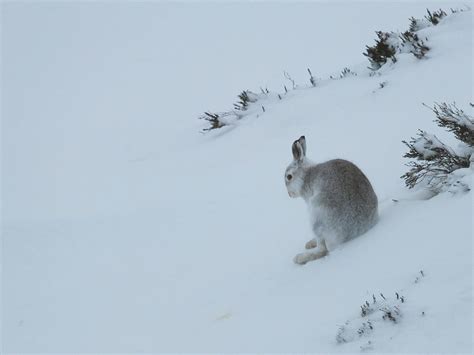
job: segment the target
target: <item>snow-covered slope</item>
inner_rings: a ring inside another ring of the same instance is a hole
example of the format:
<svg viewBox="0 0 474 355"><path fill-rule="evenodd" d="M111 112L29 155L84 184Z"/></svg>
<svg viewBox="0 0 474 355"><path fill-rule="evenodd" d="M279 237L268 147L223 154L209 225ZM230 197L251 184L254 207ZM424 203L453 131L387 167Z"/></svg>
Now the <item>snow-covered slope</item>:
<svg viewBox="0 0 474 355"><path fill-rule="evenodd" d="M286 5L254 5L251 11L239 5L108 5L57 7L50 5L3 5L3 25L2 196L2 335L4 352L359 352L472 352L472 194L454 195L445 194L423 201L398 178L406 171L402 140L414 135L418 128L429 130L450 142L450 135L435 127L433 114L421 104L454 101L467 110L472 96L472 12L449 15L437 26L422 30L431 49L422 61L408 54L399 56L397 63L384 65L379 75L370 76L362 50L374 40L373 30L405 30L410 16L422 17L426 4L351 6L314 4ZM380 201L380 222L368 233L342 246L329 256L301 267L291 261L312 236L303 200L289 200L282 176L291 158L291 143L303 133L308 140L308 156L318 162L338 156L355 162L371 180ZM307 87L307 76L294 76L301 88L265 102L265 111L249 115L232 127L200 135L204 123L193 118L211 107L229 107L234 94L249 85L271 86L274 68L305 72L307 65L320 80L316 88ZM337 15L346 20L336 33L312 34L311 27L323 31ZM248 15L248 30L229 29L228 18ZM326 79L347 65L359 75L338 80ZM396 322L383 318L383 310L398 307ZM183 89L168 72L180 73L190 88ZM374 312L361 318L361 305L368 301ZM222 54L222 67L205 63ZM363 9L359 24L350 21L355 11ZM206 77L213 83L223 82L224 89L207 86ZM260 51L273 49L272 57L259 58ZM260 36L259 31L280 31L273 37ZM317 63L318 73L312 64L320 55L328 60ZM279 60L282 46L292 54ZM247 48L234 50L231 38ZM356 333L370 318L372 326ZM268 16L268 28L260 23L263 15ZM337 43L347 37L347 50ZM350 43L363 40L355 50ZM282 20L290 24L281 29Z"/></svg>

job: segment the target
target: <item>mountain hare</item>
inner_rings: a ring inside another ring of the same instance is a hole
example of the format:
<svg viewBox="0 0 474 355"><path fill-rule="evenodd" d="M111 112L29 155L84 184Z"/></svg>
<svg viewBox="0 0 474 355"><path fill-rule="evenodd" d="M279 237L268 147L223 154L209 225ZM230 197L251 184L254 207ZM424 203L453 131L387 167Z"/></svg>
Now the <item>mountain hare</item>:
<svg viewBox="0 0 474 355"><path fill-rule="evenodd" d="M369 181L359 168L349 161L337 159L318 164L311 163L306 157L306 138L302 136L292 144L293 160L286 170L285 175L285 181L289 196L293 198L302 197L305 201L310 212L311 223L315 238L306 243L306 249L316 249L295 255L294 262L298 264L304 264L309 261L321 258L326 255L338 245L364 233L377 223L377 197Z"/></svg>

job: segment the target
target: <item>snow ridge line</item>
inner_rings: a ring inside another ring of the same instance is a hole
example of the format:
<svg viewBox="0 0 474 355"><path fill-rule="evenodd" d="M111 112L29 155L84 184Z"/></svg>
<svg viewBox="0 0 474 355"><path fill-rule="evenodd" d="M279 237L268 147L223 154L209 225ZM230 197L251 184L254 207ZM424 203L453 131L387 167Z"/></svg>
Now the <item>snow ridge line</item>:
<svg viewBox="0 0 474 355"><path fill-rule="evenodd" d="M366 53L362 53L369 59L370 65L364 73L354 71L346 67L336 76L331 76L327 79L318 79L314 77L312 71L307 67L310 85L298 85L288 72L284 71L284 78L291 83L291 89L284 85L284 92L273 92L266 88L260 88L260 94L246 89L238 95L239 102L234 103L234 109L220 112L205 111L198 119L206 120L210 126L203 128L200 133L205 133L213 130L236 125L242 119L253 115L257 118L266 112L266 106L274 104L288 96L290 91L311 89L319 86L323 83L355 76L369 77L383 74L379 71L390 59L393 65L397 62L396 54L412 54L418 59L422 59L430 49L425 43L429 38L425 36L423 41L419 36L419 31L439 24L441 20L449 15L441 9L431 12L427 8L427 15L422 19L410 18L410 25L408 30L400 33L396 32L388 32L376 31L378 38L374 46L366 46ZM464 9L450 9L451 15L472 10L467 5ZM382 89L385 83L380 83Z"/></svg>

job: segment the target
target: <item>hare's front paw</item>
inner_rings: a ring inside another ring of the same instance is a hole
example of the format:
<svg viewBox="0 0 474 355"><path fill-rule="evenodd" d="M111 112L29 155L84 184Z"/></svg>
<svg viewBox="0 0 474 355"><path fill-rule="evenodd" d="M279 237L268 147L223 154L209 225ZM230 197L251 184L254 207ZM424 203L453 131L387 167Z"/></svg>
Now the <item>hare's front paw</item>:
<svg viewBox="0 0 474 355"><path fill-rule="evenodd" d="M300 253L296 255L293 260L295 264L303 265L307 263L308 261L312 260L311 255L310 253Z"/></svg>
<svg viewBox="0 0 474 355"><path fill-rule="evenodd" d="M312 249L317 247L317 241L314 239L312 239L306 243L305 246L306 249Z"/></svg>
<svg viewBox="0 0 474 355"><path fill-rule="evenodd" d="M319 259L327 255L329 253L328 252L326 248L321 248L321 249L315 251L300 253L295 256L293 260L296 264L303 265L310 261ZM326 246L325 245L324 241L321 245L322 247Z"/></svg>

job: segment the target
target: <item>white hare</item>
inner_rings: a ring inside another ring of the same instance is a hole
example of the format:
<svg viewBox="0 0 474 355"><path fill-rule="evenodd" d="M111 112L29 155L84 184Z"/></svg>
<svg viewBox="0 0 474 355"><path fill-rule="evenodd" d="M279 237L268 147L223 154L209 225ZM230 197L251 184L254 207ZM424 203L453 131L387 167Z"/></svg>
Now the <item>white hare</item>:
<svg viewBox="0 0 474 355"><path fill-rule="evenodd" d="M364 233L377 223L378 213L378 204L377 197L368 179L359 168L349 161L337 159L318 164L311 163L306 157L306 141L304 135L294 142L292 146L293 160L285 171L285 182L289 194L291 198L302 197L305 201L310 212L311 223L315 238L306 243L306 249L315 249L295 255L294 262L298 264L304 264L309 261L321 258L326 255L338 245Z"/></svg>

